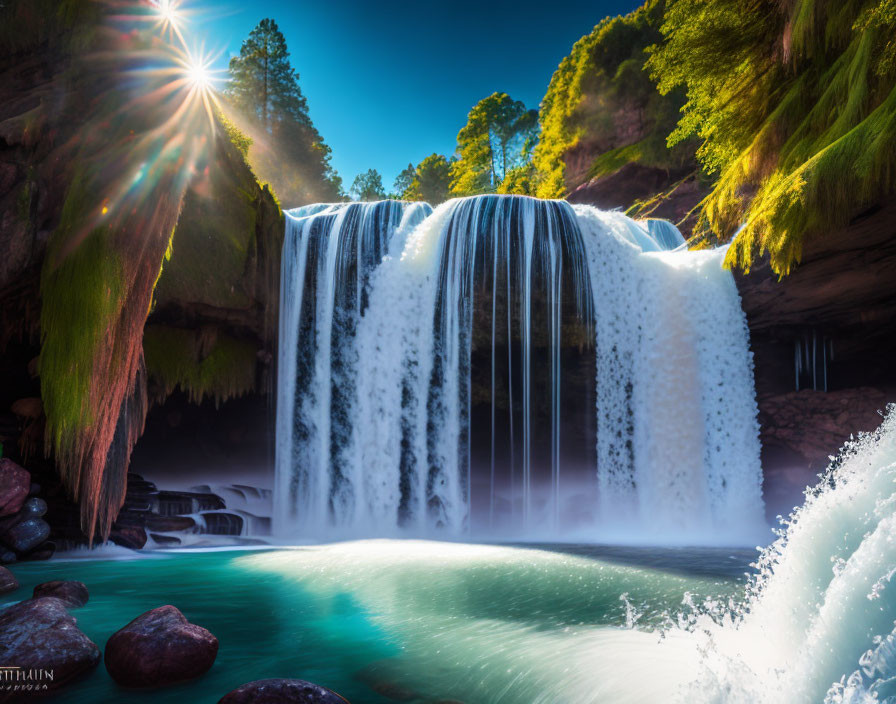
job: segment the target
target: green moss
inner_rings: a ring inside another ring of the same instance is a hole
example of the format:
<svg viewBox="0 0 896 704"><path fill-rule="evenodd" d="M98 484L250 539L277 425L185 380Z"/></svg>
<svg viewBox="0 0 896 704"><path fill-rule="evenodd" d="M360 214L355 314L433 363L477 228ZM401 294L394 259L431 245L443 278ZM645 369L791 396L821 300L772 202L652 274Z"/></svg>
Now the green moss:
<svg viewBox="0 0 896 704"><path fill-rule="evenodd" d="M42 398L47 419L47 443L60 452L71 451L78 442L80 432L94 423L90 396L95 354L100 347L108 344L107 335L110 326L121 310L125 289L122 266L113 247L109 228L84 224L97 221L100 205L90 202L86 178L78 173L69 189L62 211L59 225L51 237L41 277L41 352L39 362Z"/></svg>
<svg viewBox="0 0 896 704"><path fill-rule="evenodd" d="M144 332L144 356L149 377L159 388L159 400L169 395L178 388L187 393L191 401L198 404L205 398L213 399L216 404L244 395L255 389L257 350L256 344L223 335L211 334L206 330L196 331L160 325L148 325Z"/></svg>
<svg viewBox="0 0 896 704"><path fill-rule="evenodd" d="M669 169L675 165L671 152L665 147L665 139L658 135L652 135L636 143L620 147L600 155L593 163L588 174L589 180L614 173L629 163L635 163L645 166L664 169Z"/></svg>
<svg viewBox="0 0 896 704"><path fill-rule="evenodd" d="M224 130L230 142L239 150L247 164L249 150L253 143L253 139L243 132L230 120L220 111L216 111L216 117L218 122Z"/></svg>

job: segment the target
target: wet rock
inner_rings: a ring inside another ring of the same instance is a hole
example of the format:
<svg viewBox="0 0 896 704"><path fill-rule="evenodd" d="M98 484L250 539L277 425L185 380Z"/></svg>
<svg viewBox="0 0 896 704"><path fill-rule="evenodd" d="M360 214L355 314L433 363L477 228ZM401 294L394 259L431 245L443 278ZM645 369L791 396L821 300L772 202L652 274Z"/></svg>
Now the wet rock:
<svg viewBox="0 0 896 704"><path fill-rule="evenodd" d="M306 681L295 679L268 679L255 681L245 684L230 692L221 699L218 704L347 704L347 700L330 690Z"/></svg>
<svg viewBox="0 0 896 704"><path fill-rule="evenodd" d="M44 516L46 513L48 508L47 504L43 499L35 497L29 497L24 503L21 510L21 514L26 517L38 518Z"/></svg>
<svg viewBox="0 0 896 704"><path fill-rule="evenodd" d="M10 460L5 458L0 460L0 517L11 516L17 513L21 508L29 493L31 482L30 473Z"/></svg>
<svg viewBox="0 0 896 704"><path fill-rule="evenodd" d="M17 556L11 551L0 551L0 564L11 564L17 561Z"/></svg>
<svg viewBox="0 0 896 704"><path fill-rule="evenodd" d="M0 566L0 595L14 591L19 588L19 583L12 572L4 567Z"/></svg>
<svg viewBox="0 0 896 704"><path fill-rule="evenodd" d="M50 533L50 527L42 518L28 518L17 523L8 529L2 537L2 541L15 552L21 555L32 550L46 541Z"/></svg>
<svg viewBox="0 0 896 704"><path fill-rule="evenodd" d="M114 524L111 530L109 538L112 542L120 546L135 550L142 549L147 541L147 535L145 530L139 526Z"/></svg>
<svg viewBox="0 0 896 704"><path fill-rule="evenodd" d="M37 585L33 591L33 598L53 597L57 598L65 603L71 608L77 608L83 606L88 602L89 594L85 585L79 581L52 581Z"/></svg>
<svg viewBox="0 0 896 704"><path fill-rule="evenodd" d="M54 597L24 600L0 612L0 663L6 666L53 672L53 679L40 682L50 690L55 690L95 667L100 661L100 650L77 626L77 622L69 613L64 602ZM4 695L16 694L0 692L0 701L15 701L15 699L4 699Z"/></svg>
<svg viewBox="0 0 896 704"><path fill-rule="evenodd" d="M146 526L150 531L165 532L188 530L195 527L196 523L193 518L185 516L159 516L153 515L146 518Z"/></svg>
<svg viewBox="0 0 896 704"><path fill-rule="evenodd" d="M214 510L220 510L225 508L225 503L222 498L210 492L160 491L158 495L158 513L163 516L175 516Z"/></svg>
<svg viewBox="0 0 896 704"><path fill-rule="evenodd" d="M110 675L119 685L138 688L159 687L196 678L209 670L213 664L218 650L218 639L205 629L190 623L177 608L167 605L146 612L112 635L106 644L105 665Z"/></svg>
<svg viewBox="0 0 896 704"><path fill-rule="evenodd" d="M181 545L180 537L151 533L150 536L158 545L171 546Z"/></svg>

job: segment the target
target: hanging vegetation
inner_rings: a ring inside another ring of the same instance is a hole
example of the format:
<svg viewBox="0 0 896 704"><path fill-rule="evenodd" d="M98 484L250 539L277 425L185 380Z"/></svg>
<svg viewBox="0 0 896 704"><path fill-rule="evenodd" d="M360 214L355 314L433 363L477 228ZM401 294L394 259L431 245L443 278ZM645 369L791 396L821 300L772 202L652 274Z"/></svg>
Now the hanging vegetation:
<svg viewBox="0 0 896 704"><path fill-rule="evenodd" d="M726 264L749 269L760 255L767 254L774 272L785 276L800 259L805 241L848 223L854 215L895 191L896 181L896 0L846 0L833 4L822 0L679 0L668 9L662 29L665 40L654 49L648 66L663 93L683 86L688 93L682 119L670 139L671 145L694 135L703 141L697 155L707 170L717 176L716 186L704 203L696 232L709 242L734 240Z"/></svg>

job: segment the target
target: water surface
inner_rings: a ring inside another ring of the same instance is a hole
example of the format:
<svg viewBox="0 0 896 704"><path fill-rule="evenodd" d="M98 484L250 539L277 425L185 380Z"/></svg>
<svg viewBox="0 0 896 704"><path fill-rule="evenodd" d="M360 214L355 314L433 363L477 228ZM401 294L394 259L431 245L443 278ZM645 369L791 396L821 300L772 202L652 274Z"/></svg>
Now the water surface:
<svg viewBox="0 0 896 704"><path fill-rule="evenodd" d="M674 686L696 666L693 648L670 647L654 630L680 609L686 592L695 600L742 598L744 578L755 552L714 549L648 549L582 546L503 546L384 540L271 550L152 553L133 559L75 560L25 564L13 568L23 587L14 596L28 595L35 584L54 579L78 579L88 586L91 602L74 612L81 629L102 648L110 635L146 610L165 604L175 604L191 621L207 628L220 639L220 651L212 671L195 681L150 692L122 690L111 681L102 665L86 679L66 690L58 699L72 704L166 702L214 703L228 691L250 680L272 677L299 677L333 688L355 704L403 701L521 704L596 701L642 701Z"/></svg>

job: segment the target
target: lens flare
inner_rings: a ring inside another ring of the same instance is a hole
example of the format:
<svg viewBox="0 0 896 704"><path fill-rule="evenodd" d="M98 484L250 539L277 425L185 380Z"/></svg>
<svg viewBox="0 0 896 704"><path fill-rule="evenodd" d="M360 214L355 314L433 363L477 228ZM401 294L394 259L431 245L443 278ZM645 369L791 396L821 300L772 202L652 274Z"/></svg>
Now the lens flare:
<svg viewBox="0 0 896 704"><path fill-rule="evenodd" d="M188 65L186 69L186 75L189 82L190 86L199 91L204 91L212 89L212 76L207 64L198 59L191 57Z"/></svg>
<svg viewBox="0 0 896 704"><path fill-rule="evenodd" d="M162 31L163 35L168 34L172 41L176 38L184 46L184 38L182 32L182 26L184 19L184 14L180 8L181 3L180 0L150 0L150 5L155 16L155 21Z"/></svg>

